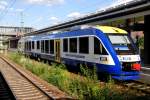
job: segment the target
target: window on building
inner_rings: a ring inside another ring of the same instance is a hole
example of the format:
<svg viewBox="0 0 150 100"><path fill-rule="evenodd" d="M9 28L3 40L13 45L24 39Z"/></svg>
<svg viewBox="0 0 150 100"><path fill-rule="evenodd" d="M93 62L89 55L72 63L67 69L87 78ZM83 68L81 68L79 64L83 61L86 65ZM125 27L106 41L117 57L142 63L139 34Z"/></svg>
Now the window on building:
<svg viewBox="0 0 150 100"><path fill-rule="evenodd" d="M49 53L49 40L45 40L45 53Z"/></svg>
<svg viewBox="0 0 150 100"><path fill-rule="evenodd" d="M50 40L50 44L49 42L50 48L50 54L54 54L54 40Z"/></svg>
<svg viewBox="0 0 150 100"><path fill-rule="evenodd" d="M34 41L32 41L32 49L34 49Z"/></svg>
<svg viewBox="0 0 150 100"><path fill-rule="evenodd" d="M99 39L95 37L94 38L94 54L108 55L105 49L102 44L101 44Z"/></svg>
<svg viewBox="0 0 150 100"><path fill-rule="evenodd" d="M63 50L64 52L68 52L68 39L63 39Z"/></svg>
<svg viewBox="0 0 150 100"><path fill-rule="evenodd" d="M89 37L80 37L79 40L79 53L84 53L88 54L89 52Z"/></svg>
<svg viewBox="0 0 150 100"><path fill-rule="evenodd" d="M39 51L40 47L40 41L37 41L37 48Z"/></svg>
<svg viewBox="0 0 150 100"><path fill-rule="evenodd" d="M70 38L69 40L70 44L69 46L70 48L69 47L70 52L76 53L77 51L77 38Z"/></svg>
<svg viewBox="0 0 150 100"><path fill-rule="evenodd" d="M44 40L42 40L41 43L41 52L44 53Z"/></svg>

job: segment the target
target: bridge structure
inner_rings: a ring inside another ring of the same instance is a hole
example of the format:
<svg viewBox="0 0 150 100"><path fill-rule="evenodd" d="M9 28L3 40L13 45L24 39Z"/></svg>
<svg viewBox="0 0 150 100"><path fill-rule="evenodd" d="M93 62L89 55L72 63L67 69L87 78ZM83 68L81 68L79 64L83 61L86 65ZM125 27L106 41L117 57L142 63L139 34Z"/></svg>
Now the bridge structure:
<svg viewBox="0 0 150 100"><path fill-rule="evenodd" d="M32 29L34 28L26 27L21 27L7 26L0 26L0 49L5 49L9 47L12 48L16 48L17 47L17 43L16 39L18 38L19 40L18 36L20 36L26 33L28 33L34 30ZM9 42L8 40L9 38Z"/></svg>
<svg viewBox="0 0 150 100"><path fill-rule="evenodd" d="M130 33L139 31L143 33L144 33L144 64L146 65L150 65L150 52L149 44L150 28L149 30L150 22L150 0L132 0L132 1L122 4L107 8L100 11L95 12L79 18L64 22L61 23L57 25L52 26L42 29L36 31L30 32L29 33L24 35L25 36L36 35L54 31L62 31L69 30L71 26L72 27L78 25L88 24L93 25L98 25L96 24L103 25L109 25L117 27L120 27L126 30Z"/></svg>

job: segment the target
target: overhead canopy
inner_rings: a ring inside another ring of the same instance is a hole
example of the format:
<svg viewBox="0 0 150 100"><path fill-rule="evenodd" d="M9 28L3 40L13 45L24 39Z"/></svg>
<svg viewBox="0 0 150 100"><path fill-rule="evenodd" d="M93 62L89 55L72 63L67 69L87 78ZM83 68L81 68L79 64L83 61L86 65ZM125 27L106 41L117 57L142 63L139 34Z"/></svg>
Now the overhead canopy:
<svg viewBox="0 0 150 100"><path fill-rule="evenodd" d="M150 13L150 1L148 0L133 0L132 2L125 4L124 4L114 7L109 8L92 14L85 16L81 18L76 19L69 21L64 22L57 25L51 26L47 28L46 28L36 31L26 34L27 35L40 34L46 32L57 30L59 30L67 28L78 25L88 24L91 23L91 24L94 23L104 23L108 22L107 23L115 20L122 19L133 18L131 17L140 16L149 15Z"/></svg>

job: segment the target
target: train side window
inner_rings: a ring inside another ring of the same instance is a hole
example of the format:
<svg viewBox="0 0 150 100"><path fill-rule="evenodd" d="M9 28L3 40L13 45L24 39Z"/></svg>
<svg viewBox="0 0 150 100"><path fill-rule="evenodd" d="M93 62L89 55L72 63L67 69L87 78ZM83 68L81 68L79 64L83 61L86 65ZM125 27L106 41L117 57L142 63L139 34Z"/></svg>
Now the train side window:
<svg viewBox="0 0 150 100"><path fill-rule="evenodd" d="M44 53L44 40L42 40L41 43L41 52Z"/></svg>
<svg viewBox="0 0 150 100"><path fill-rule="evenodd" d="M25 50L27 51L28 49L28 44L27 43L29 42L25 42L26 44Z"/></svg>
<svg viewBox="0 0 150 100"><path fill-rule="evenodd" d="M27 40L27 52L29 49L29 42Z"/></svg>
<svg viewBox="0 0 150 100"><path fill-rule="evenodd" d="M68 52L68 39L63 39L63 52Z"/></svg>
<svg viewBox="0 0 150 100"><path fill-rule="evenodd" d="M27 45L27 43L25 42L24 48L26 51Z"/></svg>
<svg viewBox="0 0 150 100"><path fill-rule="evenodd" d="M45 40L45 53L49 53L49 40Z"/></svg>
<svg viewBox="0 0 150 100"><path fill-rule="evenodd" d="M99 39L95 37L94 38L94 54L97 54L108 55L105 49L102 44L101 44Z"/></svg>
<svg viewBox="0 0 150 100"><path fill-rule="evenodd" d="M39 51L40 47L40 41L37 41L37 48Z"/></svg>
<svg viewBox="0 0 150 100"><path fill-rule="evenodd" d="M34 41L32 41L32 49L34 49Z"/></svg>
<svg viewBox="0 0 150 100"><path fill-rule="evenodd" d="M27 49L29 52L29 41L27 41Z"/></svg>
<svg viewBox="0 0 150 100"><path fill-rule="evenodd" d="M31 51L31 41L29 41L29 51Z"/></svg>
<svg viewBox="0 0 150 100"><path fill-rule="evenodd" d="M54 40L50 40L50 44L49 42L50 48L50 54L54 54Z"/></svg>
<svg viewBox="0 0 150 100"><path fill-rule="evenodd" d="M79 40L79 53L83 53L88 54L89 52L89 37L80 37Z"/></svg>
<svg viewBox="0 0 150 100"><path fill-rule="evenodd" d="M69 48L70 52L77 53L77 38L70 38L69 41L70 43Z"/></svg>

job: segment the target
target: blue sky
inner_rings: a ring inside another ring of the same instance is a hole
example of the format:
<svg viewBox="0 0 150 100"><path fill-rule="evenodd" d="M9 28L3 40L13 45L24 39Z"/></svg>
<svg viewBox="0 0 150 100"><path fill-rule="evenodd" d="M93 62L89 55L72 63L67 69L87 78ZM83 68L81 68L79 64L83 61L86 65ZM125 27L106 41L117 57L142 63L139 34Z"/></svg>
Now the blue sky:
<svg viewBox="0 0 150 100"><path fill-rule="evenodd" d="M95 12L99 10L120 2L124 1L126 0L0 0L0 25L15 26L21 26L21 21L25 22L24 23L24 26L32 27L38 29L39 29L51 26L59 23L86 15L86 14ZM127 0L129 1L131 0Z"/></svg>

